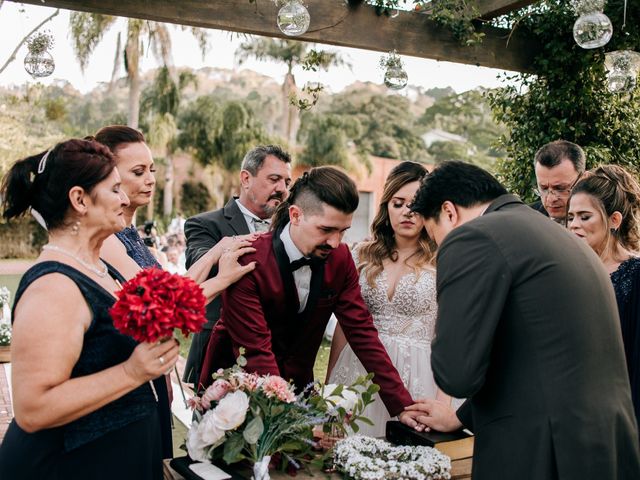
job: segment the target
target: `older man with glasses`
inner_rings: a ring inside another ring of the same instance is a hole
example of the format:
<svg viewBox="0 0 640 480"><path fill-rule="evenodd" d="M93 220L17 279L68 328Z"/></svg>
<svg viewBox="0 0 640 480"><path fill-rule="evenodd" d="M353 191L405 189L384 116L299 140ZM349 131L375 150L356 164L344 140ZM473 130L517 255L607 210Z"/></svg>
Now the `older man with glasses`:
<svg viewBox="0 0 640 480"><path fill-rule="evenodd" d="M537 187L534 191L540 197L540 201L533 203L531 207L548 216L556 222L565 225L567 213L567 204L572 188L585 171L585 154L581 147L571 142L562 139L546 144L537 151L534 159Z"/></svg>

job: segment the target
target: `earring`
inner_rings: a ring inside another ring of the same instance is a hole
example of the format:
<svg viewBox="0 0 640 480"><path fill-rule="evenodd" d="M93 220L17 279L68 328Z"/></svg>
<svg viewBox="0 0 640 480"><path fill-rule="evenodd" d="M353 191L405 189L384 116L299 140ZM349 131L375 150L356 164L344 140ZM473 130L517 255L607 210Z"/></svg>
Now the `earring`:
<svg viewBox="0 0 640 480"><path fill-rule="evenodd" d="M71 229L71 234L74 235L78 235L79 231L79 228L81 224L81 223L78 219L73 225Z"/></svg>

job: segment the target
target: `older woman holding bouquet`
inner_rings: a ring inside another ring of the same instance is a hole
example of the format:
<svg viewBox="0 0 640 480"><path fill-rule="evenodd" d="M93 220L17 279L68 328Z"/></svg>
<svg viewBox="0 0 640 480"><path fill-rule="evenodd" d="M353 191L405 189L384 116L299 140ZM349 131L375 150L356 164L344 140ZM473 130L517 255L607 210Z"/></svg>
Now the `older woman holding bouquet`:
<svg viewBox="0 0 640 480"><path fill-rule="evenodd" d="M48 151L19 161L10 169L2 184L3 214L6 219L15 218L30 210L46 224L50 239L35 264L23 277L15 297L12 354L12 380L15 417L0 448L0 479L162 479L161 449L156 401L148 381L161 375L178 360L178 348L174 342L137 344L131 337L118 333L108 313L123 277L99 257L104 239L125 227L124 212L130 201L120 188L120 177L112 154L105 146L92 141L68 140Z"/></svg>
<svg viewBox="0 0 640 480"><path fill-rule="evenodd" d="M138 208L146 206L152 201L156 183L154 162L149 148L142 133L128 126L112 125L100 129L93 138L109 148L113 153L121 179L121 188L129 199L129 204L124 209L125 228L105 240L100 255L121 272L127 280L133 277L142 269L162 266L143 242L136 228L132 222ZM237 262L238 258L245 253L255 251L250 246L251 235L246 237L228 238L220 242L189 269L187 275L201 284L206 297L209 301L219 294L229 285L254 268L253 263L243 266ZM162 436L163 459L173 457L171 426L170 395L170 382L168 377L153 381L159 397L158 407ZM216 276L207 280L211 268L219 263L219 270Z"/></svg>

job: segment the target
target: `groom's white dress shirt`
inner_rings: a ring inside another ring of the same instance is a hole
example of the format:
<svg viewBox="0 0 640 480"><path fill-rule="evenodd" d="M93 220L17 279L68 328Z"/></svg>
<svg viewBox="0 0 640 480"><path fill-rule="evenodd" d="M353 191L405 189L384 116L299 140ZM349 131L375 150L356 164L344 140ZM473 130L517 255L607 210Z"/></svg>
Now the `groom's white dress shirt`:
<svg viewBox="0 0 640 480"><path fill-rule="evenodd" d="M310 290L311 276L312 274L310 266L306 265L301 267L293 272L294 280L300 305L297 313L303 312L307 302ZM281 232L280 237L290 262L303 258L304 256L295 245L290 235L290 223L288 223Z"/></svg>

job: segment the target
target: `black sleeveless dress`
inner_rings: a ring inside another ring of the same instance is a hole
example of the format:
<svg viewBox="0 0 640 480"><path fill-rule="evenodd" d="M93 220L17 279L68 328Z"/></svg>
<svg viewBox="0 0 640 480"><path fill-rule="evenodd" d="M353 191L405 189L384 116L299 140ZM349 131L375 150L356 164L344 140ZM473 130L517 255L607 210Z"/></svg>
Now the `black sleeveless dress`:
<svg viewBox="0 0 640 480"><path fill-rule="evenodd" d="M0 447L0 480L64 480L83 479L162 480L162 464L160 434L156 402L149 384L145 383L131 392L89 414L63 426L27 433L13 420ZM39 277L52 273L60 273L73 280L81 292L92 312L92 321L84 336L82 349L78 361L72 370L71 378L89 375L121 363L131 355L137 343L130 337L119 333L113 325L108 310L115 301L113 296L90 278L79 271L63 263L47 261L35 265L24 274L17 291L14 306L18 303L26 288ZM124 282L120 274L109 266L110 276Z"/></svg>
<svg viewBox="0 0 640 480"><path fill-rule="evenodd" d="M163 458L173 458L171 406L169 402L168 389L165 378L166 377L162 376L153 381L158 397L158 404L157 404L161 435L162 453ZM125 247L128 256L142 269L153 268L162 268L159 262L158 262L144 243L135 226L132 225L115 234Z"/></svg>

